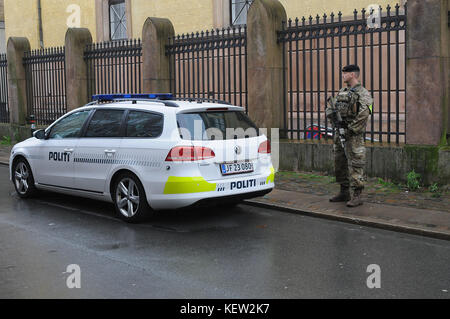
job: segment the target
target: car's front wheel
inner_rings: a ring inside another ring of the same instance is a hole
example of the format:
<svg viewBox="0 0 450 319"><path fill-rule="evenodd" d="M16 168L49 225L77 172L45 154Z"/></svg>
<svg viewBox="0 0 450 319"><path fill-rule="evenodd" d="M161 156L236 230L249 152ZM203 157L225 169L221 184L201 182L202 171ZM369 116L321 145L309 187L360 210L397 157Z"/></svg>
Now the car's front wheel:
<svg viewBox="0 0 450 319"><path fill-rule="evenodd" d="M149 206L147 200L144 189L140 181L135 175L128 173L121 173L115 180L113 188L113 195L116 212L121 219L127 222L134 223L139 222L151 216L153 212Z"/></svg>
<svg viewBox="0 0 450 319"><path fill-rule="evenodd" d="M34 183L34 178L30 166L26 160L21 158L14 162L13 169L13 181L17 194L22 198L28 198L34 195L37 190Z"/></svg>

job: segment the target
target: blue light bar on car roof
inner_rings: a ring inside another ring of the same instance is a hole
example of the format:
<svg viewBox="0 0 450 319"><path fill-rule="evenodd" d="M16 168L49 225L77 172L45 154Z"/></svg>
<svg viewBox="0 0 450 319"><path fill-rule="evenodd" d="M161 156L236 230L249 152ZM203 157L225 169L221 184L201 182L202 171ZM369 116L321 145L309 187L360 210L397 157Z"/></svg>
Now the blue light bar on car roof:
<svg viewBox="0 0 450 319"><path fill-rule="evenodd" d="M93 95L92 98L93 101L112 101L118 99L151 99L166 100L173 99L173 95L170 93L157 93L153 94L103 94Z"/></svg>

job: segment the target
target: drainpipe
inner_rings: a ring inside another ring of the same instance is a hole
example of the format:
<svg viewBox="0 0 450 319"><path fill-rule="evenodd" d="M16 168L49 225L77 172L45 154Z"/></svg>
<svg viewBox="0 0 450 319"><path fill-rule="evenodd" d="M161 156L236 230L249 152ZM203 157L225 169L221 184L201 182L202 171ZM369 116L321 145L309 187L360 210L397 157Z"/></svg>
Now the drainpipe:
<svg viewBox="0 0 450 319"><path fill-rule="evenodd" d="M41 0L38 0L38 14L39 32L39 44L41 49L44 48L43 37L42 19Z"/></svg>

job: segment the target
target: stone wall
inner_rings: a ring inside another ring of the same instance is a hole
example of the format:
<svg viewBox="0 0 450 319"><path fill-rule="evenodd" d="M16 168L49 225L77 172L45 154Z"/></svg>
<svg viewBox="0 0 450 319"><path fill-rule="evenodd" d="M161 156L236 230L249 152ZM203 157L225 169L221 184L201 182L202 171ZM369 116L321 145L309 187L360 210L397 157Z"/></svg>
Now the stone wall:
<svg viewBox="0 0 450 319"><path fill-rule="evenodd" d="M400 146L390 146L372 145L368 144L366 147L366 176L383 178L394 181L406 182L406 175L414 169L416 173L420 173L424 184L430 184L436 182L443 184L450 184L450 147L428 146L416 146L412 145ZM325 142L297 142L286 140L282 140L279 145L280 155L279 170L294 171L319 171L328 173L334 176L334 167L333 144Z"/></svg>

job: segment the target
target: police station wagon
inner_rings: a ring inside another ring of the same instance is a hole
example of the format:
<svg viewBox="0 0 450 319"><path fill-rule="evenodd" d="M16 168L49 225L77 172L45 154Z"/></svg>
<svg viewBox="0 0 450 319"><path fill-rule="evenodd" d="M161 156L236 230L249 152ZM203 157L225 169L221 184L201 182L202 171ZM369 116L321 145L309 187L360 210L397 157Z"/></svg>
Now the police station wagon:
<svg viewBox="0 0 450 319"><path fill-rule="evenodd" d="M274 170L271 160L270 142L249 119L242 108L221 102L199 99L176 99L167 94L146 95L100 95L92 97L95 101L66 114L44 130L35 131L32 137L15 145L11 151L10 162L10 177L19 196L25 198L35 195L38 190L47 190L113 202L119 218L131 222L136 222L158 210L179 208L193 205L224 202L233 204L245 199L261 196L271 191L274 186Z"/></svg>

